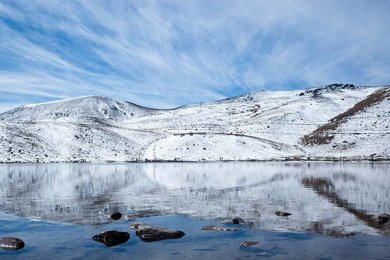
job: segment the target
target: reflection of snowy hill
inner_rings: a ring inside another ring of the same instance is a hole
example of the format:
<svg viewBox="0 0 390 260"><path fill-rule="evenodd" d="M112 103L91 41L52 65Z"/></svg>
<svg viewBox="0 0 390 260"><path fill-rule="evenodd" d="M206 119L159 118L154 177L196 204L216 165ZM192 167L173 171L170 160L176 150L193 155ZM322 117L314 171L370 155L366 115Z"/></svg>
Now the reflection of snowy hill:
<svg viewBox="0 0 390 260"><path fill-rule="evenodd" d="M186 214L196 217L230 219L237 216L254 222L257 228L273 230L308 230L313 222L318 222L329 228L338 228L348 232L376 233L380 231L366 225L363 221L340 206L320 195L313 189L302 184L302 180L306 177L329 180L340 198L349 202L351 206L359 210L365 210L369 214L376 214L390 211L390 200L388 172L388 164L349 164L313 163L309 164L289 163L241 163L173 164L164 164L92 165L65 165L2 165L1 169L4 174L0 175L0 210L23 216L34 217L67 222L86 223L99 223L107 221L106 212L117 210L128 213L149 209L175 214ZM274 216L275 210L285 210L294 214L287 219Z"/></svg>
<svg viewBox="0 0 390 260"><path fill-rule="evenodd" d="M59 162L82 161L92 162L113 161L161 160L192 161L296 159L335 159L346 156L350 159L369 159L371 154L375 154L376 158L389 158L390 129L389 123L390 87L372 88L349 85L331 85L326 87L303 91L282 91L268 92L264 91L224 100L168 110L154 110L138 106L128 102L99 97L86 97L25 106L0 114L0 162ZM325 136L329 137L329 143L317 144ZM329 120L342 116L333 126ZM370 98L373 93L377 93L376 99ZM307 143L303 142L303 137L309 137Z"/></svg>

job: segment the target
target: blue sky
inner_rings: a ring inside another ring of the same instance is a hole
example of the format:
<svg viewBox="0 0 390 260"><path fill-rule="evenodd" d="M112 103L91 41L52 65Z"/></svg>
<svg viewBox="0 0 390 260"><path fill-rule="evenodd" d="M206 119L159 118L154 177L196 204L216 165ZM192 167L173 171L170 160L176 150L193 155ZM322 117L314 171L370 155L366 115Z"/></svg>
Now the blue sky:
<svg viewBox="0 0 390 260"><path fill-rule="evenodd" d="M142 105L164 108L219 99L258 90L275 90L305 88L339 82L366 85L383 85L390 82L390 1L384 0L277 0L243 0L239 1L221 0L181 0L157 1L147 0L131 1L109 0L68 1L0 0L0 112L22 104L41 102L70 97L89 95L99 95L128 100Z"/></svg>

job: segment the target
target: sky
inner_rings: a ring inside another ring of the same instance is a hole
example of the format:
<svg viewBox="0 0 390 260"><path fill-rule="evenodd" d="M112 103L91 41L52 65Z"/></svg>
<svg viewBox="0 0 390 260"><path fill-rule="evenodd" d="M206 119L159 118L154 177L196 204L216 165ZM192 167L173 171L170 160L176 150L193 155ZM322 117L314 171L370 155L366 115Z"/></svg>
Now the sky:
<svg viewBox="0 0 390 260"><path fill-rule="evenodd" d="M42 102L79 96L96 95L125 100L149 107L164 108L215 100L260 90L279 90L300 89L336 83L351 83L361 85L390 85L390 0L235 0L156 0L123 1L117 0L56 1L12 0L0 0L0 112L13 108L22 104Z"/></svg>

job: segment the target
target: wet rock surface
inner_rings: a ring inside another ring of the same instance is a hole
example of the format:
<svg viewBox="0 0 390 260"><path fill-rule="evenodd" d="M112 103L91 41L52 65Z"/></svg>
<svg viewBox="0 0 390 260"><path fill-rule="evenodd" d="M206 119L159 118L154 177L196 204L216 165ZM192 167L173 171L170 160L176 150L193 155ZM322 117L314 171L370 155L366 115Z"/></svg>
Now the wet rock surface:
<svg viewBox="0 0 390 260"><path fill-rule="evenodd" d="M291 213L279 211L277 211L276 210L275 215L285 217L292 215Z"/></svg>
<svg viewBox="0 0 390 260"><path fill-rule="evenodd" d="M142 241L147 242L151 242L169 239L178 239L184 236L186 234L182 231L178 230L171 230L159 227L152 226L142 223L133 223L129 226L132 228L136 231L136 234Z"/></svg>
<svg viewBox="0 0 390 260"><path fill-rule="evenodd" d="M231 228L220 226L211 225L209 226L205 226L201 228L201 230L208 231L241 231L241 229L237 228Z"/></svg>
<svg viewBox="0 0 390 260"><path fill-rule="evenodd" d="M244 241L240 243L240 247L249 247L257 244L260 242L252 241Z"/></svg>
<svg viewBox="0 0 390 260"><path fill-rule="evenodd" d="M92 239L105 245L109 247L114 246L127 242L130 238L130 234L126 232L122 232L113 230L111 231L106 231L102 233L95 235Z"/></svg>
<svg viewBox="0 0 390 260"><path fill-rule="evenodd" d="M24 243L21 239L13 237L3 237L5 238L0 238L0 248L8 250L16 250L24 248L25 244Z"/></svg>
<svg viewBox="0 0 390 260"><path fill-rule="evenodd" d="M119 212L114 212L116 213L112 213L110 216L110 218L114 220L118 220L122 218L122 214Z"/></svg>

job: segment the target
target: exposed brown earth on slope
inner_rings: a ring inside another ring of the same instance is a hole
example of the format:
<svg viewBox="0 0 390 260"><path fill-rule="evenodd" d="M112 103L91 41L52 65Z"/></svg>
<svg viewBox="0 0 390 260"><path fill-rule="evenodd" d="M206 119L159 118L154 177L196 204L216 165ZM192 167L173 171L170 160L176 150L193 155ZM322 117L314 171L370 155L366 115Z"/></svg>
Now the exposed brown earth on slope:
<svg viewBox="0 0 390 260"><path fill-rule="evenodd" d="M333 140L334 136L332 132L336 130L339 126L347 121L351 117L358 113L363 111L368 108L389 98L390 100L390 87L385 87L376 91L365 98L343 113L342 113L331 119L328 123L321 126L312 132L306 135L302 139L303 145L314 145L329 144Z"/></svg>

